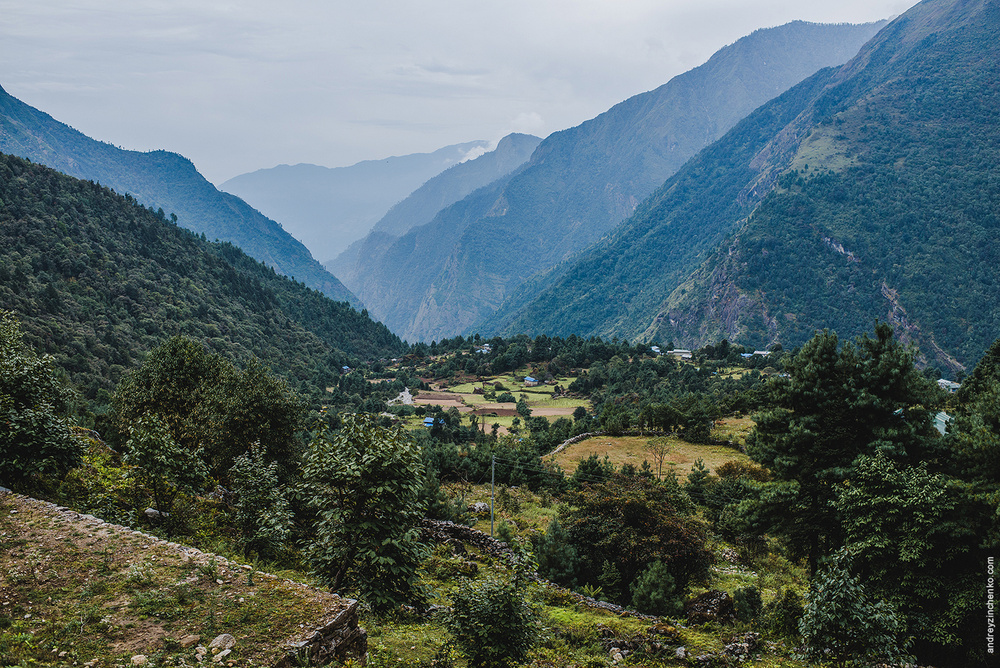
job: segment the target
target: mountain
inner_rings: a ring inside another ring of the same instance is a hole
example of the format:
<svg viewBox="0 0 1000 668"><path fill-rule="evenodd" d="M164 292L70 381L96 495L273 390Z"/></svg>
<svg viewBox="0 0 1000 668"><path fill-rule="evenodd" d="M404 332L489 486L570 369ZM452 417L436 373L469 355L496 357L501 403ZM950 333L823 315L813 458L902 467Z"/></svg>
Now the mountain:
<svg viewBox="0 0 1000 668"><path fill-rule="evenodd" d="M369 264L372 259L383 254L388 245L411 229L429 223L439 211L462 199L477 190L509 174L526 162L540 142L540 138L529 135L515 133L500 139L496 148L476 158L453 166L429 180L392 208L375 224L365 238L355 242L332 262L326 265L346 285L355 284L370 273Z"/></svg>
<svg viewBox="0 0 1000 668"><path fill-rule="evenodd" d="M131 195L120 196L94 182L78 180L38 164L0 153L0 309L12 311L20 318L27 343L39 352L50 353L89 400L105 401L125 370L140 363L144 354L168 337L179 333L203 341L214 351L238 362L252 354L288 379L293 387L316 396L339 378L341 366L355 361L397 356L407 351L405 344L382 325L350 307L276 273L228 242L211 243L139 204Z"/></svg>
<svg viewBox="0 0 1000 668"><path fill-rule="evenodd" d="M358 294L375 315L406 339L435 339L466 331L490 315L529 278L550 269L593 243L631 214L637 205L696 152L712 142L752 110L824 66L846 62L882 25L821 25L797 22L756 32L719 51L706 64L678 76L657 89L629 99L584 124L549 136L538 146L528 163L488 197L482 191L470 196L479 199L479 209L472 211L470 202L444 210L430 223L403 236L381 257L368 258L368 276L356 283ZM421 252L431 248L434 259Z"/></svg>
<svg viewBox="0 0 1000 668"><path fill-rule="evenodd" d="M445 147L431 153L414 154L364 161L347 167L331 168L308 164L284 165L240 175L223 183L221 188L242 198L267 215L281 222L284 228L307 246L315 257L325 263L334 259L353 242L362 238L389 209L435 175L488 149L488 141L474 141Z"/></svg>
<svg viewBox="0 0 1000 668"><path fill-rule="evenodd" d="M817 329L830 328L847 338L869 330L876 318L892 323L903 340L917 344L928 364L956 373L979 359L1000 328L1000 246L996 240L1000 222L1000 46L993 37L1000 29L1000 4L983 0L925 0L892 22L843 67L826 70L755 112L664 184L624 225L570 266L550 290L509 319L510 331L592 334L690 345L723 338L759 348L777 342L787 347L801 343Z"/></svg>
<svg viewBox="0 0 1000 668"><path fill-rule="evenodd" d="M110 144L94 140L11 96L0 87L0 151L32 160L76 177L102 183L121 193L130 193L141 203L177 216L177 224L213 239L233 242L253 257L339 301L349 301L360 307L358 300L311 256L306 248L278 225L238 198L218 190L199 173L191 161L175 153L164 151L140 152L123 150Z"/></svg>

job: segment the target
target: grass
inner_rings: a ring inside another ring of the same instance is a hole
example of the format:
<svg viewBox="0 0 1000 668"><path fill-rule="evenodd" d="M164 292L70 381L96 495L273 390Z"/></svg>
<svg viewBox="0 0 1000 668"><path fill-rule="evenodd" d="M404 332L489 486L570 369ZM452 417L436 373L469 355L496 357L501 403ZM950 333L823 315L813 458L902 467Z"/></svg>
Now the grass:
<svg viewBox="0 0 1000 668"><path fill-rule="evenodd" d="M555 461L569 474L573 473L581 461L595 453L602 461L606 456L617 469L624 464L631 464L639 468L646 459L655 469L655 464L646 448L651 437L623 436L619 437L605 436L598 436L569 446L554 456ZM746 455L730 447L717 445L704 445L687 443L675 436L668 436L671 449L664 462L664 475L672 466L679 479L685 480L695 461L701 458L712 473L723 463L733 460L750 461Z"/></svg>
<svg viewBox="0 0 1000 668"><path fill-rule="evenodd" d="M24 497L0 496L0 534L5 548L0 552L0 662L4 665L79 665L96 661L103 665L127 665L134 654L157 656L157 665L180 659L195 664L194 647L182 648L181 639L197 635L199 643L207 645L218 633L232 633L238 640L230 658L238 665L271 664L284 654L283 641L299 638L341 604L335 596L258 573L253 584L247 582L246 569L222 559L202 564L152 537L117 531L103 525L89 524Z"/></svg>

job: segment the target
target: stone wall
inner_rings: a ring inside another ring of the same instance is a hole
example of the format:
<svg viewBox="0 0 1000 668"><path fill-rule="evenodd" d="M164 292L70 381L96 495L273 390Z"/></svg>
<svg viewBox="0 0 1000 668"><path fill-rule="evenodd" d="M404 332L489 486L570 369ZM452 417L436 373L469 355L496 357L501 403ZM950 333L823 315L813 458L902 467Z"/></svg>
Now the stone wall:
<svg viewBox="0 0 1000 668"><path fill-rule="evenodd" d="M351 599L349 607L340 611L335 617L304 640L293 643L290 647L291 651L282 659L274 664L274 668L289 668L302 665L325 665L331 662L343 662L349 659L354 659L364 665L367 655L367 633L359 624L357 602Z"/></svg>

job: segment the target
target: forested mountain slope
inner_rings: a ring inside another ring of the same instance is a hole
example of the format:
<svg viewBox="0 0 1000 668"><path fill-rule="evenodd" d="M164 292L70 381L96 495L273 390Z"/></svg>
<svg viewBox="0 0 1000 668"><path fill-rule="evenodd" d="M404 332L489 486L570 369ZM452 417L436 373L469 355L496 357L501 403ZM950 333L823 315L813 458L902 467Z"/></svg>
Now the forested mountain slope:
<svg viewBox="0 0 1000 668"><path fill-rule="evenodd" d="M140 152L124 150L107 143L94 140L11 96L0 87L0 151L50 166L72 176L94 181L135 197L140 203L177 216L178 225L205 235L211 240L217 239L234 243L251 256L335 299L360 304L354 296L313 258L305 247L277 224L235 196L220 191L204 178L187 158L167 151Z"/></svg>
<svg viewBox="0 0 1000 668"><path fill-rule="evenodd" d="M501 139L496 148L474 159L457 164L430 179L389 210L372 228L368 235L354 243L334 260L326 265L345 285L354 285L360 278L371 274L369 264L384 253L389 244L412 229L430 222L438 212L483 187L509 174L527 161L541 139L530 135L514 133Z"/></svg>
<svg viewBox="0 0 1000 668"><path fill-rule="evenodd" d="M93 182L79 180L19 158L0 154L0 309L12 310L21 321L27 343L37 351L51 354L88 399L106 399L125 370L139 363L145 353L175 333L204 341L211 349L233 360L244 360L251 354L287 378L292 386L308 392L321 392L339 376L340 367L355 360L395 356L405 351L405 345L382 325L350 307L274 272L229 243L210 243L138 204L130 195L120 196Z"/></svg>
<svg viewBox="0 0 1000 668"><path fill-rule="evenodd" d="M432 177L487 148L489 143L485 141L474 141L444 147L433 152L404 155L375 160L366 160L350 166L332 168L310 164L283 165L239 175L223 183L221 188L242 198L266 214L280 221L285 228L308 247L315 257L325 264L333 260L353 242L361 239L388 210Z"/></svg>
<svg viewBox="0 0 1000 668"><path fill-rule="evenodd" d="M430 340L465 331L495 310L525 280L587 247L632 213L637 205L690 157L717 138L755 108L825 66L846 62L882 25L820 25L799 22L758 31L717 52L707 63L675 78L658 89L635 96L582 125L550 136L539 145L526 165L488 198L480 197L478 212L467 206L444 210L420 231L424 248L434 248L436 260L417 252L406 254L413 241L401 238L387 254L404 261L385 262L375 257L366 278L359 279L356 290L372 312L405 338ZM400 278L419 273L421 277L406 281Z"/></svg>
<svg viewBox="0 0 1000 668"><path fill-rule="evenodd" d="M994 37L1000 30L1000 6L981 0L926 0L895 20L845 66L824 73L762 108L669 180L628 222L566 272L562 280L513 320L509 330L610 335L691 345L723 337L757 347L780 341L786 346L802 343L815 330L830 327L846 337L865 331L877 317L892 323L904 339L918 343L928 362L953 372L978 360L1000 328L997 227L1000 198L1000 49Z"/></svg>

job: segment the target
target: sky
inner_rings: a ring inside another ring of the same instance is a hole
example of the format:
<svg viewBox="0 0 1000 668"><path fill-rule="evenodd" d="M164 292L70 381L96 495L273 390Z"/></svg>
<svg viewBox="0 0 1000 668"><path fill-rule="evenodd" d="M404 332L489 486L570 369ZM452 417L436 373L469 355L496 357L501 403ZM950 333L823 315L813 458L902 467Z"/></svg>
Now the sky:
<svg viewBox="0 0 1000 668"><path fill-rule="evenodd" d="M542 136L579 124L631 96L656 87L707 60L715 51L758 29L796 21L865 23L901 14L914 0L531 0L362 0L0 0L0 84L8 93L96 139L132 150L168 149L188 157L215 184L244 173L281 164L311 163L336 168L368 159L433 151L447 145L476 140L494 141L515 130Z"/></svg>

